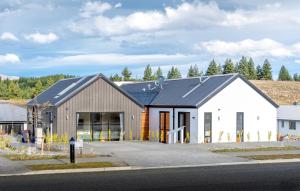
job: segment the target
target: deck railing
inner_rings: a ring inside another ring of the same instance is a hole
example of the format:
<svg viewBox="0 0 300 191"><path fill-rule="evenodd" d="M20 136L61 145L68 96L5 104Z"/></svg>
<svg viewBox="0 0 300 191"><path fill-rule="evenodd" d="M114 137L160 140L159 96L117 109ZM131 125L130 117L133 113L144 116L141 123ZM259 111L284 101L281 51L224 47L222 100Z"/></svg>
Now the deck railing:
<svg viewBox="0 0 300 191"><path fill-rule="evenodd" d="M167 132L168 136L168 144L173 144L177 143L178 132L180 132L180 143L184 143L184 130L185 126L182 126L176 129L172 130L171 130Z"/></svg>

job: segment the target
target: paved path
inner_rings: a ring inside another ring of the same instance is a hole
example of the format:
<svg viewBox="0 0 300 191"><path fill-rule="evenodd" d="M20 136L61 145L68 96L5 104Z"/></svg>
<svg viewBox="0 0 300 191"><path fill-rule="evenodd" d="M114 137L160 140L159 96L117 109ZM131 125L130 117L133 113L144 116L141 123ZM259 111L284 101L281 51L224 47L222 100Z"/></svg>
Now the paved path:
<svg viewBox="0 0 300 191"><path fill-rule="evenodd" d="M206 148L199 144L165 144L150 142L125 142L113 142L101 143L97 142L89 143L85 143L85 147L91 149L98 154L112 154L131 166L149 167L153 167L185 165L195 165L208 164L219 163L240 162L244 162L249 160L233 156L213 153L208 151Z"/></svg>
<svg viewBox="0 0 300 191"><path fill-rule="evenodd" d="M0 156L0 174L12 174L28 172L31 170L26 169L21 163L14 161L12 161L3 157Z"/></svg>
<svg viewBox="0 0 300 191"><path fill-rule="evenodd" d="M107 191L116 190L120 191L125 190L146 190L150 191L155 190L170 190L174 191L203 190L238 190L247 191L251 190L255 191L264 190L287 190L291 191L296 190L300 190L300 163L290 163L288 164L271 164L249 165L228 166L208 167L179 168L171 169L142 170L130 171L106 172L79 173L75 174L64 174L24 176L4 177L0 177L0 190L7 191L27 191L31 190L66 191L72 190L81 191L88 191L103 190Z"/></svg>

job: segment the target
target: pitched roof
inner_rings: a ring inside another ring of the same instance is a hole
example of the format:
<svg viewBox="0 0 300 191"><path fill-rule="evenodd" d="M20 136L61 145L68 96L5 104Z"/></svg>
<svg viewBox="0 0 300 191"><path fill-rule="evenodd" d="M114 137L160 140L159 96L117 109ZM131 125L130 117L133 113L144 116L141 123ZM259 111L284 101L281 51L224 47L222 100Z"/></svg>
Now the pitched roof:
<svg viewBox="0 0 300 191"><path fill-rule="evenodd" d="M0 103L0 122L4 122L11 123L13 122L18 123L23 123L27 121L27 112L25 108L15 105L7 103Z"/></svg>
<svg viewBox="0 0 300 191"><path fill-rule="evenodd" d="M95 74L97 75L93 75L81 77L65 79L59 81L37 96L33 99L28 102L27 105L40 104L48 104L54 106L58 106L63 103L67 100L75 95L98 79L101 78L123 94L133 101L138 105L143 108L143 104L131 97L128 93L124 91L112 82L105 77L104 75L100 74Z"/></svg>
<svg viewBox="0 0 300 191"><path fill-rule="evenodd" d="M300 120L300 105L282 105L278 108L277 113L277 117L278 119L291 120Z"/></svg>
<svg viewBox="0 0 300 191"><path fill-rule="evenodd" d="M240 78L257 91L261 95L267 99L271 104L277 107L277 104L257 88L250 82L238 74L228 74L224 75L204 76L203 77L191 78L172 80L168 80L164 81L162 88L158 86L153 82L135 83L122 85L121 88L126 91L136 99L146 105L158 107L199 107L202 105L228 85L233 81L238 78Z"/></svg>

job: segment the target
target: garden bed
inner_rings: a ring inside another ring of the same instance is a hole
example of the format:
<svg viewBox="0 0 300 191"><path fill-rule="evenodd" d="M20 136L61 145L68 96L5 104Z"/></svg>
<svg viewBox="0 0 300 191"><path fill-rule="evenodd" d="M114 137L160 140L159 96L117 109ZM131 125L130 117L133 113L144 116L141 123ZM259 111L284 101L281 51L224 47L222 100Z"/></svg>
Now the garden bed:
<svg viewBox="0 0 300 191"><path fill-rule="evenodd" d="M60 164L48 164L30 165L25 166L31 170L51 170L68 169L73 169L90 168L98 168L111 167L115 167L117 166L110 162L87 162L83 163L78 163L70 164L72 163Z"/></svg>

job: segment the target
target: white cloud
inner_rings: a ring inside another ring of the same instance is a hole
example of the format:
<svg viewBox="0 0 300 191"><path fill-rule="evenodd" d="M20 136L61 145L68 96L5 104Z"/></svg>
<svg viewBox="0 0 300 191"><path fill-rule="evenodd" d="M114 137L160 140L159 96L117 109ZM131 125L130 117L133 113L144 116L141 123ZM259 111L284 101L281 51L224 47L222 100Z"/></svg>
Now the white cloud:
<svg viewBox="0 0 300 191"><path fill-rule="evenodd" d="M80 16L87 18L91 17L92 16L101 14L105 12L106 11L110 10L112 8L111 4L110 4L106 2L93 2L89 1L88 3L87 1L81 9L80 12Z"/></svg>
<svg viewBox="0 0 300 191"><path fill-rule="evenodd" d="M118 2L120 3L115 4L115 6L113 7L118 8L122 7L122 3Z"/></svg>
<svg viewBox="0 0 300 191"><path fill-rule="evenodd" d="M14 34L7 32L5 32L1 34L0 39L4 41L18 41L18 39Z"/></svg>
<svg viewBox="0 0 300 191"><path fill-rule="evenodd" d="M42 44L49 43L53 42L59 39L59 37L55 34L54 33L42 34L38 32L36 33L30 34L25 36L26 39L29 40L34 41L34 42Z"/></svg>
<svg viewBox="0 0 300 191"><path fill-rule="evenodd" d="M0 64L11 63L19 63L20 61L19 57L17 55L13 54L6 54L4 55L0 55Z"/></svg>
<svg viewBox="0 0 300 191"><path fill-rule="evenodd" d="M269 39L265 38L267 39L257 40L248 39L244 40L235 42L229 42L217 40L213 41L203 42L199 44L195 45L195 48L201 51L205 51L211 54L218 56L226 55L229 56L240 56L242 55L256 57L268 56L277 57L286 57L293 56L294 54L295 49L291 47L288 47L276 41Z"/></svg>
<svg viewBox="0 0 300 191"><path fill-rule="evenodd" d="M150 10L144 11L137 11L124 16L125 15L116 15L112 17L105 16L101 13L111 8L111 4L104 5L105 3L88 2L84 7L92 7L90 8L84 8L85 11L81 11L81 15L90 18L81 18L80 20L73 22L70 26L71 30L88 35L93 35L108 36L129 34L133 32L141 32L157 30L188 30L193 29L198 30L210 27L241 27L253 24L265 23L275 21L285 23L289 22L300 23L299 14L298 10L296 8L292 10L284 8L278 3L265 5L254 9L246 10L242 9L226 10L219 8L218 4L214 2L206 3L196 1L192 3L184 2L176 7L165 7L163 11ZM95 12L98 14L91 14ZM293 14L296 16L289 16Z"/></svg>

